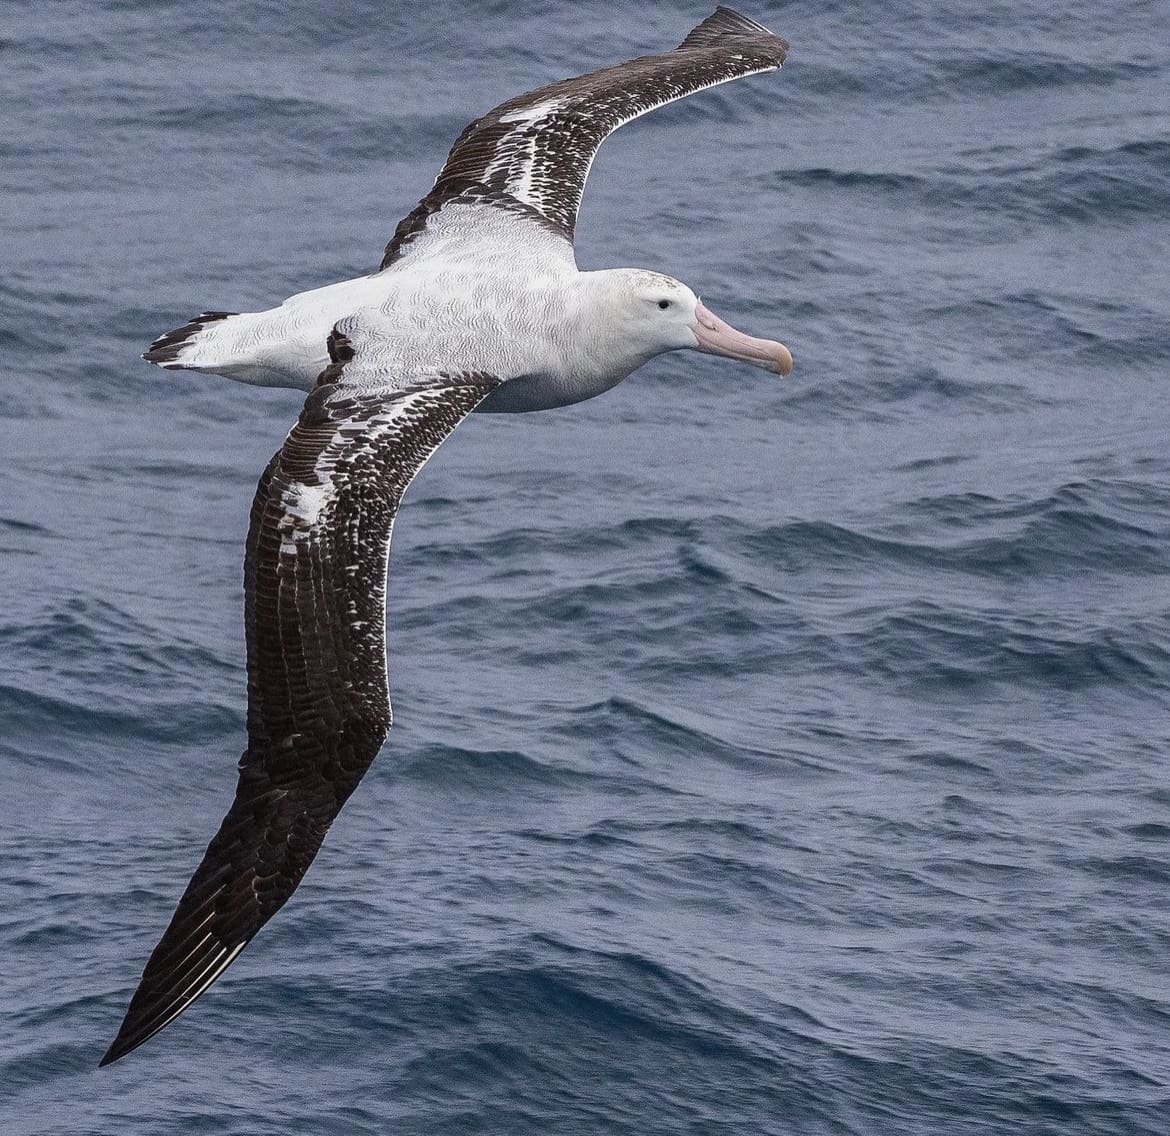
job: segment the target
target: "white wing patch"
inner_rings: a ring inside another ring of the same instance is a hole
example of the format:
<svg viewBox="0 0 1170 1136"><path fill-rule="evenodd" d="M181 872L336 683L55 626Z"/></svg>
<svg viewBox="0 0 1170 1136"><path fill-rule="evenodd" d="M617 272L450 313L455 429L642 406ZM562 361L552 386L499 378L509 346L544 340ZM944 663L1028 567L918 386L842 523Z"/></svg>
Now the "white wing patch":
<svg viewBox="0 0 1170 1136"><path fill-rule="evenodd" d="M319 523L321 513L328 504L332 496L327 485L314 486L305 484L297 484L288 489L281 500L289 519L300 523L307 527L312 527Z"/></svg>
<svg viewBox="0 0 1170 1136"><path fill-rule="evenodd" d="M722 6L693 29L677 48L550 84L503 103L471 123L457 139L429 194L399 225L383 256L383 270L408 256L442 255L446 250L431 242L431 230L447 208L458 203L474 206L476 213L505 212L521 219L530 229L555 234L571 250L577 212L592 161L605 138L624 124L656 108L721 83L780 67L789 45L760 24ZM470 223L458 235L460 241L485 244ZM516 246L510 242L497 244L494 257L511 257Z"/></svg>
<svg viewBox="0 0 1170 1136"><path fill-rule="evenodd" d="M500 116L499 121L503 123L533 124L548 116L566 103L567 99L558 97L542 101L527 107L522 107Z"/></svg>
<svg viewBox="0 0 1170 1136"><path fill-rule="evenodd" d="M422 388L396 398L388 412L373 415L352 429L341 424L335 436L319 455L312 469L316 484L298 481L285 487L280 499L282 511L278 526L281 539L280 553L296 555L301 544L314 541L322 529L329 524L328 509L344 489L345 472L339 471L342 455L348 464L380 449L387 434L393 439L403 428L424 418L427 411L443 398L441 390Z"/></svg>

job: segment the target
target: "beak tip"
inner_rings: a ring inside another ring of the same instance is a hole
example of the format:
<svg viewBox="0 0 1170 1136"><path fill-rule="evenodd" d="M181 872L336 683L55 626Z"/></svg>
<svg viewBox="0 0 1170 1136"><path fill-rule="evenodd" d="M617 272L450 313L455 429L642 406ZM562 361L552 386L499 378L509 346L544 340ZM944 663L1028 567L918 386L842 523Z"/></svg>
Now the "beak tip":
<svg viewBox="0 0 1170 1136"><path fill-rule="evenodd" d="M793 370L793 358L790 351L786 348L782 347L782 351L778 353L776 361L776 372L782 376L786 376Z"/></svg>

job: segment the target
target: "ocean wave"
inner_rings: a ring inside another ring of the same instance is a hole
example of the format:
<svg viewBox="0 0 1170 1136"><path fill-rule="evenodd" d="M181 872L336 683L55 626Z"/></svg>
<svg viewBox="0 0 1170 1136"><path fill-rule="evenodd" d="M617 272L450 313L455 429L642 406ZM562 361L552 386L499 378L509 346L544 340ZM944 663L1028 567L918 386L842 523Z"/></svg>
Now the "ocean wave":
<svg viewBox="0 0 1170 1136"><path fill-rule="evenodd" d="M1034 150L996 148L965 154L961 162L935 165L928 173L819 166L782 170L760 176L760 181L787 195L796 189L864 199L894 207L916 206L927 215L985 219L998 227L1013 219L1047 227L1059 222L1105 224L1136 220L1170 204L1170 179L1166 172L1167 142L1151 137L1116 146L1054 148L1037 157Z"/></svg>
<svg viewBox="0 0 1170 1136"><path fill-rule="evenodd" d="M118 697L108 690L84 696L49 695L8 683L0 685L0 712L14 735L35 739L48 732L75 739L86 738L88 750L105 741L130 741L146 744L185 744L192 738L216 739L235 734L242 740L242 711L207 703L195 704L188 698ZM5 747L13 755L31 750L28 760L38 764L55 759L42 751L42 742L30 741L26 747ZM66 767L75 769L85 766L80 755L73 758L57 757Z"/></svg>
<svg viewBox="0 0 1170 1136"><path fill-rule="evenodd" d="M457 793L481 796L486 793L508 795L538 787L544 788L569 787L583 779L581 775L562 765L550 763L516 750L472 750L447 743L425 745L415 749L408 758L399 764L397 776L418 784L440 786Z"/></svg>
<svg viewBox="0 0 1170 1136"><path fill-rule="evenodd" d="M176 628L152 626L107 600L69 600L44 608L37 615L0 624L0 645L12 661L24 660L23 672L0 684L0 711L16 736L35 738L47 731L77 737L140 741L151 744L176 743L197 736L218 737L241 730L241 708L223 704L208 692L218 679L237 676L238 666L194 642L179 637Z"/></svg>
<svg viewBox="0 0 1170 1136"><path fill-rule="evenodd" d="M1107 88L1157 79L1162 65L1155 53L1120 50L1112 54L1083 51L1084 40L1062 34L1066 29L1028 27L1015 22L1011 33L1019 42L1018 46L997 37L993 49L987 49L986 40L996 37L998 20L984 9L976 15L956 7L927 9L914 0L884 9L886 52L863 52L856 40L856 22L844 8L828 18L828 26L834 28L836 49L830 54L817 43L808 46L796 35L788 67L803 96L838 106L862 98L898 104L944 104L948 102L1005 99L1018 95L1045 95L1054 90ZM1098 12L1086 10L1079 27L1095 18ZM972 50L972 34L983 41L982 50ZM823 35L827 29L823 21L816 26Z"/></svg>
<svg viewBox="0 0 1170 1136"><path fill-rule="evenodd" d="M948 690L958 692L1015 685L1066 691L1125 686L1130 698L1142 693L1163 696L1170 688L1170 616L1094 626L1091 620L1021 619L1007 613L952 609L934 602L921 601L878 615L862 610L842 621L847 626L828 635L807 638L800 653L806 664L851 673L907 691Z"/></svg>
<svg viewBox="0 0 1170 1136"><path fill-rule="evenodd" d="M1150 482L1097 479L1060 485L1041 498L1008 499L973 492L947 493L898 503L888 531L862 531L826 521L796 521L726 534L746 551L790 572L815 567L880 567L884 565L937 569L1002 578L1066 577L1085 568L1139 575L1170 570L1170 557L1165 538L1170 526L1170 496ZM956 533L972 534L965 539L954 540ZM1166 518L1159 524L1150 522L1155 517Z"/></svg>

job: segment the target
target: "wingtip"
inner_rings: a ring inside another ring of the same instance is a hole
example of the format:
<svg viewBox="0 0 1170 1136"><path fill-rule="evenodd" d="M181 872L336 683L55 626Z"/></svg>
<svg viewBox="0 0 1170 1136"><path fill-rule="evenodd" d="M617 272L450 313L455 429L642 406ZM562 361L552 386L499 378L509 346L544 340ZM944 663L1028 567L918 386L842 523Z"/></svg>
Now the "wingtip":
<svg viewBox="0 0 1170 1136"><path fill-rule="evenodd" d="M761 37L774 41L781 46L780 50L786 53L789 45L763 24L725 5L719 5L712 13L692 29L676 50L725 46L733 37Z"/></svg>
<svg viewBox="0 0 1170 1136"><path fill-rule="evenodd" d="M160 993L152 993L151 968L167 938L164 934L151 959L114 1040L99 1063L99 1068L119 1060L163 1030L194 1004L231 964L247 944L248 938L231 948L218 947L211 962L198 972L193 981L187 981L177 990L172 986L164 985Z"/></svg>
<svg viewBox="0 0 1170 1136"><path fill-rule="evenodd" d="M98 1063L98 1068L103 1068L121 1059L142 1044L148 1038L144 1037L133 1040L124 1037L126 1020Z"/></svg>
<svg viewBox="0 0 1170 1136"><path fill-rule="evenodd" d="M117 1034L98 1063L98 1068L102 1068L120 1060L143 1044L162 1028L162 1025L143 1033L139 1025L130 1030L131 1019L136 1016L132 1008L124 1018Z"/></svg>
<svg viewBox="0 0 1170 1136"><path fill-rule="evenodd" d="M110 1046L98 1063L97 1068L103 1068L117 1061L130 1050L119 1051L115 1043Z"/></svg>

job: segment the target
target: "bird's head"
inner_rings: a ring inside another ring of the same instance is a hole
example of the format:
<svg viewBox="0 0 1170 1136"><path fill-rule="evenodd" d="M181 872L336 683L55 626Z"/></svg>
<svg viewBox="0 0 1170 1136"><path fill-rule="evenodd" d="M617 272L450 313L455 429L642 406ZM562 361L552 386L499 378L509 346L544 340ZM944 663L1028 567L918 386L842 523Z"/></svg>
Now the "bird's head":
<svg viewBox="0 0 1170 1136"><path fill-rule="evenodd" d="M791 371L793 363L791 353L782 343L750 336L736 330L705 307L691 289L676 279L652 271L633 269L609 273L616 320L623 338L640 347L646 359L669 350L692 349L736 359L784 375Z"/></svg>

